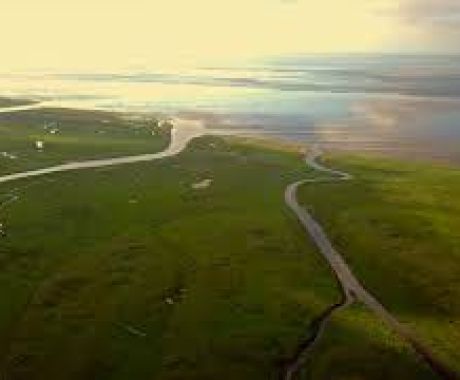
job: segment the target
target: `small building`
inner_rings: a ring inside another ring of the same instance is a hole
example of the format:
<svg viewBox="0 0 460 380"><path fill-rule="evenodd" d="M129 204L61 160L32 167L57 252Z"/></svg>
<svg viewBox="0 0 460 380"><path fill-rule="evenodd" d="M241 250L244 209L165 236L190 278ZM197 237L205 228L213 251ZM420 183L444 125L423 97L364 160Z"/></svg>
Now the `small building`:
<svg viewBox="0 0 460 380"><path fill-rule="evenodd" d="M41 150L45 149L44 148L44 142L39 140L38 139L35 143L35 145L36 149Z"/></svg>

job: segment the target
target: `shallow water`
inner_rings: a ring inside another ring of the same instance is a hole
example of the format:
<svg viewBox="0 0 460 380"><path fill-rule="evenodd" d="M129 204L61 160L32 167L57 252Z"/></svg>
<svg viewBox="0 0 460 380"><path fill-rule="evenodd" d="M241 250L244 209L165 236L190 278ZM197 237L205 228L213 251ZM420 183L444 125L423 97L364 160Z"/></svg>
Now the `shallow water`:
<svg viewBox="0 0 460 380"><path fill-rule="evenodd" d="M62 106L143 112L155 112L205 120L209 128L244 134L263 134L308 142L320 142L326 146L344 149L373 150L407 154L420 154L449 159L460 160L460 57L447 56L341 56L288 57L247 63L230 67L165 70L127 70L114 73L88 72L45 72L0 74L1 96L31 97Z"/></svg>

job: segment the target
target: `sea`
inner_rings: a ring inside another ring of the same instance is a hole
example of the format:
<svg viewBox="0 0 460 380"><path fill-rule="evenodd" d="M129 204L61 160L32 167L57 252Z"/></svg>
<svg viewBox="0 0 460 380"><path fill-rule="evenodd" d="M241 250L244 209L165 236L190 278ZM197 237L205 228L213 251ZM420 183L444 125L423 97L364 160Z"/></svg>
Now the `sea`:
<svg viewBox="0 0 460 380"><path fill-rule="evenodd" d="M266 136L309 144L317 143L331 149L382 153L460 162L460 56L451 55L401 54L353 54L349 55L304 55L260 58L238 63L175 68L136 67L119 70L55 70L49 69L0 72L0 96L36 99L52 106L157 114L167 117L182 117L202 120L209 129L232 134Z"/></svg>

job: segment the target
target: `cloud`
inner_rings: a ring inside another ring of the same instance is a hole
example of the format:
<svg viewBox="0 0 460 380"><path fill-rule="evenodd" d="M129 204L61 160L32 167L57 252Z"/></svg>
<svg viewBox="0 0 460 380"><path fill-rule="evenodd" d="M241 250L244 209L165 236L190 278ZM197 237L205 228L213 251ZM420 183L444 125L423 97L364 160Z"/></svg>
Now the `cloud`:
<svg viewBox="0 0 460 380"><path fill-rule="evenodd" d="M430 23L437 24L452 23L452 22L460 24L460 2L457 0L404 0L401 5L401 8L405 17L412 22Z"/></svg>
<svg viewBox="0 0 460 380"><path fill-rule="evenodd" d="M460 51L458 40L460 37L460 0L401 0L398 11L399 15L405 24L417 29L424 34L427 43L438 44L438 47L450 50Z"/></svg>
<svg viewBox="0 0 460 380"><path fill-rule="evenodd" d="M315 53L342 53L383 51L394 45L401 34L392 20L381 18L373 12L374 8L383 4L393 3L400 0L163 0L64 0L2 0L2 21L0 25L0 34L9 37L2 40L0 70L34 67L116 68L138 66L163 67L210 64L263 56Z"/></svg>

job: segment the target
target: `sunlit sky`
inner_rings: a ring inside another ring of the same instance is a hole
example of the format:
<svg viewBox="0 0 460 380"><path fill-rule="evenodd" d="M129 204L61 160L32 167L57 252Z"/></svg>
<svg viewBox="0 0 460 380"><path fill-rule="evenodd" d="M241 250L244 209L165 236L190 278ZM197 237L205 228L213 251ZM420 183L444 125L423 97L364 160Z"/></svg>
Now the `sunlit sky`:
<svg viewBox="0 0 460 380"><path fill-rule="evenodd" d="M270 55L319 53L452 51L456 49L460 22L460 0L2 0L0 25L1 47L0 70L40 68L66 69L71 68L97 68L106 69L130 67L175 66L216 62Z"/></svg>

